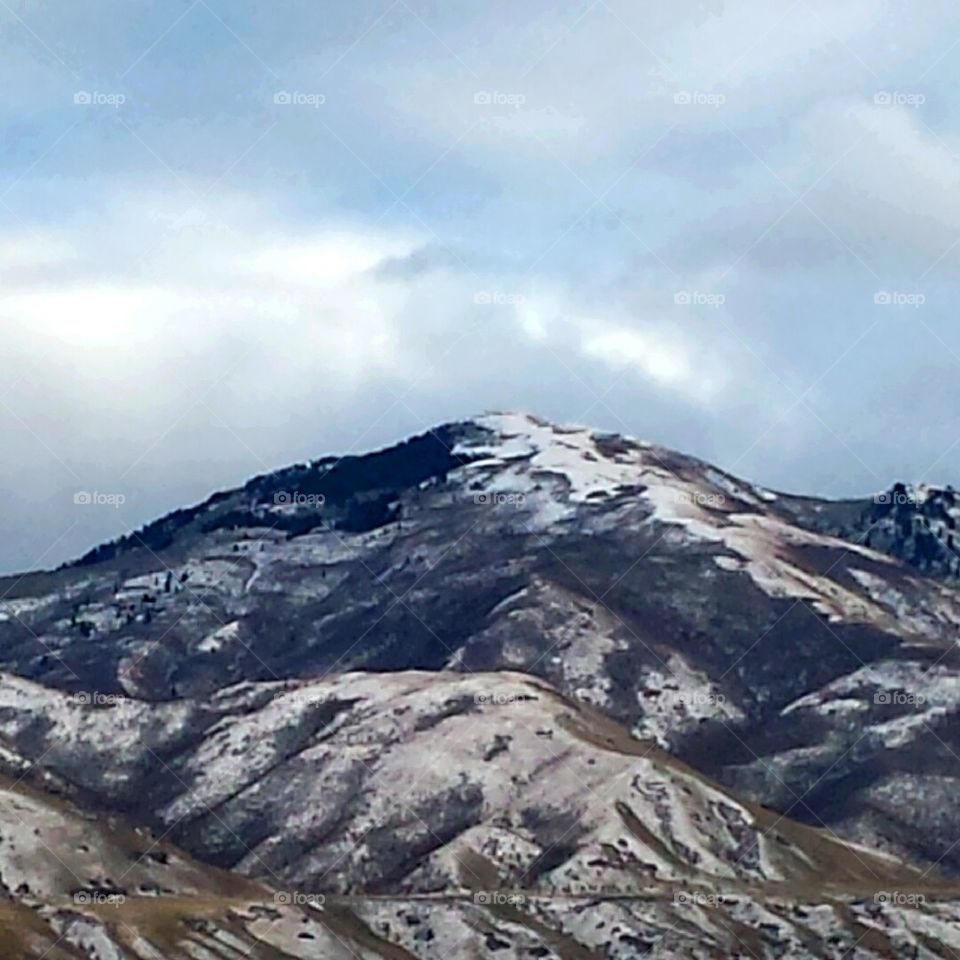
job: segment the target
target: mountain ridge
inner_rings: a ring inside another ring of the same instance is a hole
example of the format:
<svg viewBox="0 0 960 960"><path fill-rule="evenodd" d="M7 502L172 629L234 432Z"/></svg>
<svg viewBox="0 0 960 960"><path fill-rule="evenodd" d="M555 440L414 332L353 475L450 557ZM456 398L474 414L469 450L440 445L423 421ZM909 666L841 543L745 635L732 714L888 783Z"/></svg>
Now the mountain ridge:
<svg viewBox="0 0 960 960"><path fill-rule="evenodd" d="M843 522L849 509L872 505L870 520L874 522L904 507L922 508L915 511L921 517L924 510L946 517L960 516L956 492L953 487L895 481L885 490L858 497L831 498L769 489L752 484L697 457L611 431L594 430L578 424L552 424L543 418L517 411L498 411L444 423L369 453L329 455L263 473L250 478L240 486L215 491L199 502L161 516L129 534L96 545L78 558L61 564L56 571L97 563L142 543L161 550L171 542L171 535L197 517L239 493L261 494L281 491L292 495L320 495L334 502L344 499L345 490L355 492L363 465L387 472L403 462L408 469L385 488L396 490L439 477L470 462L461 449L456 451L459 439L477 427L493 421L531 421L561 432L578 433L588 431L595 436L664 452L667 459L678 456L712 471L741 489L754 489L770 500L780 500L793 507L799 522L827 530L844 529ZM372 510L367 514L344 517L346 531L362 528L363 524L386 522L390 515ZM840 515L825 522L818 515L825 510ZM290 534L309 531L291 523ZM892 547L900 558L908 553L903 547ZM958 564L951 561L947 572L956 575ZM410 470L409 460L427 461ZM1 579L8 580L20 575L11 574ZM950 542L951 555L957 544ZM848 530L851 537L858 531Z"/></svg>
<svg viewBox="0 0 960 960"><path fill-rule="evenodd" d="M148 532L53 573L29 575L0 600L0 768L44 791L60 793L93 816L122 815L171 836L189 854L222 868L283 880L306 894L399 896L417 922L408 925L373 898L356 907L380 936L417 958L472 942L477 922L519 956L626 956L689 948L678 929L705 944L703 956L729 956L739 937L762 957L787 942L796 956L854 956L863 937L949 957L949 936L932 952L917 931L953 909L952 878L960 876L960 816L950 801L960 783L960 598L945 551L951 550L953 491L906 488L863 501L827 501L768 491L684 454L622 436L512 413L449 424L369 456L322 459L264 476L148 525ZM844 904L889 893L846 872L857 861L904 864L926 887L898 874L883 882L905 896L945 896L892 915L875 898L858 921L830 906L844 948L784 918L839 868ZM429 913L408 898L463 888L463 862L500 892L542 896L523 919L506 901L476 915L457 906L427 942L414 936ZM611 943L560 907L563 895L596 893L603 889L656 900L653 921L631 906L618 918L627 940ZM723 843L746 864L784 857L783 887L751 881L748 901L722 903ZM598 786L643 769L634 791L595 811L579 798L570 770ZM827 865L834 843L849 851L847 866ZM312 888L322 870L334 871L335 888ZM826 831L828 848L810 839L810 829ZM697 903L675 902L693 884Z"/></svg>

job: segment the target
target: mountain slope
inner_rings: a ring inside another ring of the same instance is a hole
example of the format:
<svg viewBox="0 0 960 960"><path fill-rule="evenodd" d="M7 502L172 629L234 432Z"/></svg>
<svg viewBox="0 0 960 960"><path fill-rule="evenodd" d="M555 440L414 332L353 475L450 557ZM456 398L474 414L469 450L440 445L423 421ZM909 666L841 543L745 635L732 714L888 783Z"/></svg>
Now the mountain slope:
<svg viewBox="0 0 960 960"><path fill-rule="evenodd" d="M310 684L244 684L204 702L155 705L130 701L94 705L10 676L0 682L6 765L46 787L46 794L0 779L0 870L18 956L169 958L307 957L434 958L495 954L501 957L768 956L876 957L911 950L947 958L959 944L960 887L758 807L747 805L652 745L635 740L610 720L521 675L352 674ZM158 754L199 712L217 718L205 735L169 766ZM102 812L115 805L158 825L153 832L129 829ZM170 845L174 836L207 859L261 879L260 883L196 862ZM46 722L37 763L26 762L16 747ZM95 822L50 793L72 794L102 811ZM142 774L149 756L157 762L148 791Z"/></svg>
<svg viewBox="0 0 960 960"><path fill-rule="evenodd" d="M733 884L763 908L743 929L776 928L804 890L817 902L832 871L843 903L878 895L880 883L930 898L916 917L869 921L835 909L829 924L913 943L940 899L926 887L960 871L960 813L953 802L960 776L958 636L960 601L951 566L952 491L832 503L766 491L683 454L625 438L512 414L447 425L375 455L317 461L261 477L95 551L75 565L0 583L0 759L9 774L65 794L86 810L118 813L163 832L201 859L260 878L333 894L468 896L472 872L543 897L537 919L575 938L570 949L612 949L549 898L602 889L673 904L678 884ZM652 945L690 921L668 905L643 936ZM701 916L690 930L720 956L730 943ZM401 930L379 901L367 899L356 915ZM461 906L444 915L444 937L466 936ZM840 836L887 853L855 852L835 863ZM770 933L771 943L820 933ZM643 927L635 905L616 907ZM830 829L823 837L792 821Z"/></svg>
<svg viewBox="0 0 960 960"><path fill-rule="evenodd" d="M111 706L92 706L17 678L5 677L0 685L0 728L7 771L31 777L95 809L121 811L187 847L203 860L316 892L428 892L475 887L471 862L490 857L482 872L499 886L626 893L646 889L649 882L709 881L767 885L832 871L834 884L903 882L911 873L886 861L863 863L837 839L785 823L778 833L774 814L744 805L650 743L638 741L596 711L565 699L543 684L517 674L359 673L307 684L243 684L201 701L183 700L160 707L126 699Z"/></svg>
<svg viewBox="0 0 960 960"><path fill-rule="evenodd" d="M347 670L518 670L540 676L749 795L812 823L827 823L859 839L960 871L960 817L942 807L960 771L955 685L960 596L949 581L928 576L881 552L812 528L811 509L722 473L693 458L624 438L553 426L529 417L500 415L448 426L370 458L316 462L261 479L166 520L68 569L15 586L0 607L0 665L15 673L70 690L165 700L211 692L231 682L310 676ZM897 787L913 774L910 794Z"/></svg>
<svg viewBox="0 0 960 960"><path fill-rule="evenodd" d="M319 949L329 958L390 956L373 950L360 954L311 908L286 901L264 886L196 862L159 837L104 816L96 819L78 812L70 804L3 777L0 788L0 950L11 959L182 960L247 956L252 958L309 957Z"/></svg>

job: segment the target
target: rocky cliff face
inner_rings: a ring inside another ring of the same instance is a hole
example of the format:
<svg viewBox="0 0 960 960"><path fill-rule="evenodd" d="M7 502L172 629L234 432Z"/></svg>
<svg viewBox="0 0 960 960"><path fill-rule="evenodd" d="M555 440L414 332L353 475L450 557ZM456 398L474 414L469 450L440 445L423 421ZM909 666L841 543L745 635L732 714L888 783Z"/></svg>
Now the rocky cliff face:
<svg viewBox="0 0 960 960"><path fill-rule="evenodd" d="M9 579L0 585L0 760L9 775L101 815L108 812L157 831L206 864L311 895L360 896L346 921L413 957L445 956L479 943L480 955L629 957L669 949L722 957L750 942L753 955L873 956L897 946L949 957L950 877L960 871L960 812L952 801L960 774L960 688L956 642L960 603L951 562L953 493L945 490L834 503L769 492L673 450L518 415L494 415L443 427L376 455L317 461L272 474L155 523L56 572ZM483 904L474 896L498 891L528 899ZM891 888L912 902L884 902Z"/></svg>

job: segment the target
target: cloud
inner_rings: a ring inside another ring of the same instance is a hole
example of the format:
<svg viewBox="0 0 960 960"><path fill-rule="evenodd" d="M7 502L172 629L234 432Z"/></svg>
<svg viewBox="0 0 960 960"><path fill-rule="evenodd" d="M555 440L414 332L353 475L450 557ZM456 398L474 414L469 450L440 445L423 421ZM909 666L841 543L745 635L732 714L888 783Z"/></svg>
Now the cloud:
<svg viewBox="0 0 960 960"><path fill-rule="evenodd" d="M616 371L629 369L665 388L677 391L687 398L705 402L715 399L718 387L717 383L707 378L704 371L697 369L685 346L676 337L661 331L636 329L602 324L586 324L582 342L582 350L586 356L598 360Z"/></svg>
<svg viewBox="0 0 960 960"><path fill-rule="evenodd" d="M903 265L906 256L918 273L928 270L960 233L960 138L951 129L939 132L922 118L921 106L884 105L869 101L848 98L822 103L805 118L800 128L823 162L832 157L832 175L816 187L809 201L848 239L869 244L870 263L880 269ZM883 91L883 96L918 96L907 92Z"/></svg>
<svg viewBox="0 0 960 960"><path fill-rule="evenodd" d="M0 236L0 274L6 284L39 268L44 268L75 260L77 255L74 247L66 238L53 233L32 233L21 231L5 236Z"/></svg>
<svg viewBox="0 0 960 960"><path fill-rule="evenodd" d="M609 0L599 4L414 2L389 9L374 0L272 11L249 1L177 11L152 0L97 0L83 9L24 3L2 38L0 173L1 472L16 507L0 515L0 565L30 565L61 533L56 560L171 507L289 460L367 447L485 407L526 407L556 419L586 420L693 451L773 485L843 494L876 488L896 473L917 479L954 441L943 411L956 391L960 334L955 324L960 118L949 53L952 7L931 1L919 17L894 0L771 4L755 0L684 0L659 8ZM108 517L71 512L76 485L128 493L127 508ZM927 296L922 309L877 305L875 291L915 291ZM77 90L123 93L120 106L74 103ZM323 95L323 101L276 103L280 90ZM960 470L954 453L937 469Z"/></svg>
<svg viewBox="0 0 960 960"><path fill-rule="evenodd" d="M409 255L418 243L412 234L330 224L294 235L277 222L250 218L243 207L232 217L215 210L189 209L196 228L182 230L182 222L153 209L154 218L147 224L127 215L85 227L74 236L41 241L23 232L0 237L0 269L9 271L0 300L0 317L9 345L28 351L42 347L52 354L69 352L87 365L110 365L120 355L145 351L136 362L148 379L156 373L159 359L193 351L210 351L213 356L227 343L245 341L262 365L287 363L291 372L308 365L323 370L328 382L353 380L367 367L391 368L399 360L393 318L403 300L403 291L375 279L375 270L391 258ZM142 243L130 242L134 253L124 256L115 249L108 260L103 254L117 235L153 246L153 256L145 261L137 255Z"/></svg>

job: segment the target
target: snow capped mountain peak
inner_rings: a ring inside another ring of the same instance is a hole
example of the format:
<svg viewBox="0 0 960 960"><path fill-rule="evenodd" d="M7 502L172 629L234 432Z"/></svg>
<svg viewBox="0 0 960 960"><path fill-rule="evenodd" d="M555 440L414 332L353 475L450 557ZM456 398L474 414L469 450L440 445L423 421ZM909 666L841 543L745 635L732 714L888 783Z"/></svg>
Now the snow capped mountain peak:
<svg viewBox="0 0 960 960"><path fill-rule="evenodd" d="M831 620L860 619L889 623L889 614L878 606L864 602L837 579L798 562L800 550L839 549L861 556L872 565L889 565L888 557L858 544L838 541L836 537L798 526L780 508L778 496L691 457L647 443L578 426L558 426L527 414L492 414L472 421L485 435L459 443L453 452L469 459L460 472L468 479L470 489L494 504L501 502L519 508L529 529L558 535L575 520L580 526L598 523L597 516L583 508L603 508L626 521L645 516L648 523L666 525L677 543L715 544L714 564L726 572L743 572L772 597L804 599Z"/></svg>
<svg viewBox="0 0 960 960"><path fill-rule="evenodd" d="M604 444L604 436L581 426L557 426L527 414L494 414L477 418L473 423L494 436L489 440L457 444L454 453L476 458L469 466L470 471L515 467L514 476L534 479L539 475L552 475L566 481L570 501L585 502L598 497L614 495L624 487L636 484L638 471L645 465L639 454L645 446L631 440L620 440L616 449Z"/></svg>
<svg viewBox="0 0 960 960"><path fill-rule="evenodd" d="M365 456L327 457L276 471L161 519L67 568L0 584L0 772L98 809L123 810L196 856L260 879L341 894L354 923L369 922L389 945L360 955L444 958L488 928L504 958L595 955L627 960L649 944L696 957L668 933L679 927L713 943L704 955L735 956L736 943L689 905L690 896L713 897L729 923L754 931L774 929L799 958L822 932L854 957L862 923L879 924L902 953L955 919L955 904L917 886L918 869L960 874L960 815L955 812L960 699L960 594L947 566L954 521L953 491L897 486L885 497L836 502L770 492L707 463L655 444L511 411L451 423ZM480 905L349 899L354 892L470 898L470 875L521 887L534 905L507 920ZM912 911L855 902L883 883L932 900ZM588 897L611 889L643 892L655 913ZM282 911L250 935L294 921ZM613 947L607 929L634 931ZM552 894L588 898L574 908ZM757 940L755 956L776 956Z"/></svg>
<svg viewBox="0 0 960 960"><path fill-rule="evenodd" d="M578 503L595 502L627 492L664 487L670 488L678 505L691 500L707 506L721 506L727 499L747 509L776 501L776 494L726 474L697 459L651 443L620 434L600 431L581 425L557 425L527 413L494 413L475 418L469 422L492 436L458 442L454 452L470 459L469 470L523 466L514 475L552 476L564 480L569 500Z"/></svg>

